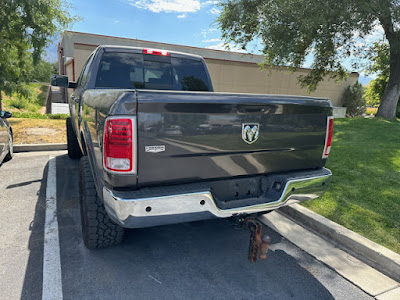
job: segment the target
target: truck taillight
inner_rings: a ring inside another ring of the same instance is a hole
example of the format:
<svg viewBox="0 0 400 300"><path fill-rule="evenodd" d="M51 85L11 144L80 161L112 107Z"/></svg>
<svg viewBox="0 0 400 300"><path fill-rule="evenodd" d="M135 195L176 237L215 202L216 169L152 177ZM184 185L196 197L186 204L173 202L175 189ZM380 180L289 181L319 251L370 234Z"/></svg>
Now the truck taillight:
<svg viewBox="0 0 400 300"><path fill-rule="evenodd" d="M331 148L332 141L333 129L334 118L331 115L327 120L327 126L326 133L325 146L323 152L322 158L327 158L329 155Z"/></svg>
<svg viewBox="0 0 400 300"><path fill-rule="evenodd" d="M165 50L149 49L144 49L143 52L145 54L157 55L162 56L169 56L169 51Z"/></svg>
<svg viewBox="0 0 400 300"><path fill-rule="evenodd" d="M131 173L135 172L135 166L134 143L135 139L134 132L134 119L126 118L111 118L106 120L104 131L104 140L103 147L104 165L105 169L115 172L120 172Z"/></svg>

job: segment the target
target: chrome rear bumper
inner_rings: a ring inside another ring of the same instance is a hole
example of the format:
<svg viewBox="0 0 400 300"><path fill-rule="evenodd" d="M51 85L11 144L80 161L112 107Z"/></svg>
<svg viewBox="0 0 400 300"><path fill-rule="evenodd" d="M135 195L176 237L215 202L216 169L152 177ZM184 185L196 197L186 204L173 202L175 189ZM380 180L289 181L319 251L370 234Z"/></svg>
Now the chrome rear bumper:
<svg viewBox="0 0 400 300"><path fill-rule="evenodd" d="M139 228L200 220L212 218L224 218L236 215L264 212L278 208L282 206L319 197L323 195L328 185L332 173L324 168L325 174L320 176L305 177L297 179L288 180L283 190L281 197L276 201L255 205L223 210L217 207L210 191L180 194L157 197L151 197L132 199L126 199L115 196L112 191L104 187L103 190L103 197L106 210L113 221L122 226L128 228Z"/></svg>

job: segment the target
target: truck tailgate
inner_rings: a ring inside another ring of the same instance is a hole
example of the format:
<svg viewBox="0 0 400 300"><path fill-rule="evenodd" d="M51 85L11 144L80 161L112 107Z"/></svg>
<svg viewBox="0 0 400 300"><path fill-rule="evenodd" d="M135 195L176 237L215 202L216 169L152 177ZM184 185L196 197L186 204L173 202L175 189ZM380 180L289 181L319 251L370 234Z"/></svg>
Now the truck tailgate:
<svg viewBox="0 0 400 300"><path fill-rule="evenodd" d="M326 134L327 116L332 115L332 108L329 99L275 95L235 94L202 92L187 92L139 90L137 106L138 140L138 186L174 183L191 182L202 180L213 179L320 168L324 166L325 161L322 157Z"/></svg>

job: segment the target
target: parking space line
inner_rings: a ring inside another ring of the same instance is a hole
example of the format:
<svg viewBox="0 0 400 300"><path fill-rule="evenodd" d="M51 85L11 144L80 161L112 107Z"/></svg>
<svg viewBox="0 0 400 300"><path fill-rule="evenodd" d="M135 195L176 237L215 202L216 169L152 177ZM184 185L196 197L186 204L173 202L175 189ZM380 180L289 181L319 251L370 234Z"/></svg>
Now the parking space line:
<svg viewBox="0 0 400 300"><path fill-rule="evenodd" d="M56 187L56 159L50 155L49 159L47 180L46 193L46 207L44 231L43 267L43 280L42 299L63 299L62 291L61 270L60 254L58 225L57 214Z"/></svg>

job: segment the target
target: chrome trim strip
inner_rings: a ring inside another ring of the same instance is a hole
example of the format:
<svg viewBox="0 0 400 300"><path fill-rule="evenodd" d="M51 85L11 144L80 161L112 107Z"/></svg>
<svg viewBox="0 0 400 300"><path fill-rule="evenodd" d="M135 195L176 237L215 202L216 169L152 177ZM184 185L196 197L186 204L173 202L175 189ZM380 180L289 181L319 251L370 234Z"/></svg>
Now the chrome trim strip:
<svg viewBox="0 0 400 300"><path fill-rule="evenodd" d="M177 216L187 216L186 221L199 220L198 214L207 215L207 213L212 217L225 218L240 214L249 214L271 210L297 202L316 198L323 195L327 187L328 182L332 173L326 175L304 178L289 180L286 184L281 196L277 201L244 207L228 209L223 210L217 207L212 195L209 191L158 197L154 197L133 199L123 199L115 196L113 192L104 187L103 190L103 197L105 206L107 212L114 221L127 228L136 228L175 223L179 223ZM207 219L203 215L200 219Z"/></svg>

